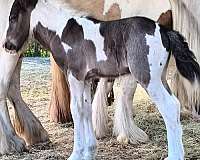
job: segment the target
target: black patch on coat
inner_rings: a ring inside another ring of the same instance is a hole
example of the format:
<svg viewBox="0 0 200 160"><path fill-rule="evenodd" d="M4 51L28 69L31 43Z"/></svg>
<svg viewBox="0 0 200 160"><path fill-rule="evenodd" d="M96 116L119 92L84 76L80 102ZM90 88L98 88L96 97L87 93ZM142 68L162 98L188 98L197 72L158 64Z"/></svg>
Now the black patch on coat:
<svg viewBox="0 0 200 160"><path fill-rule="evenodd" d="M65 64L66 53L62 45L61 39L60 39L58 35L56 35L56 32L52 31L47 28L46 28L39 22L36 26L33 31L34 37L37 41L47 49L51 51L54 59L58 66L64 71L66 69L64 69L66 65Z"/></svg>
<svg viewBox="0 0 200 160"><path fill-rule="evenodd" d="M90 40L83 40L82 42L77 45L73 47L73 49L68 51L67 56L68 63L68 67L72 72L73 76L75 76L78 80L82 80L82 81L86 80L87 75L90 70L92 70L96 68L96 62L95 64L96 56L96 51L94 43Z"/></svg>
<svg viewBox="0 0 200 160"><path fill-rule="evenodd" d="M131 17L133 18L128 18L120 20L105 22L101 23L100 30L101 34L104 36L105 40L105 47L104 47L107 54L108 55L110 54L114 56L114 58L117 63L116 68L120 68L120 66L125 66L130 69L131 72L137 80L137 81L141 83L142 85L147 86L150 80L150 71L149 64L147 56L149 53L149 47L146 43L146 39L145 38L146 34L150 35L154 35L155 29L156 27L155 22L147 18L141 17Z"/></svg>
<svg viewBox="0 0 200 160"><path fill-rule="evenodd" d="M47 28L42 25L41 22L38 22L38 23L34 29L33 30L33 34L35 39L44 47L49 50L51 49L50 46L50 44L53 38L56 36L56 32L52 31L51 31Z"/></svg>
<svg viewBox="0 0 200 160"><path fill-rule="evenodd" d="M84 38L84 34L82 26L78 24L76 20L74 18L70 18L72 19L69 19L62 33L61 40L70 46L74 47L73 46L77 43L80 43Z"/></svg>
<svg viewBox="0 0 200 160"><path fill-rule="evenodd" d="M170 46L170 40L168 34L167 36L167 32L168 32L171 30L161 25L159 25L160 29L160 31L162 43L165 49L169 52L171 47Z"/></svg>

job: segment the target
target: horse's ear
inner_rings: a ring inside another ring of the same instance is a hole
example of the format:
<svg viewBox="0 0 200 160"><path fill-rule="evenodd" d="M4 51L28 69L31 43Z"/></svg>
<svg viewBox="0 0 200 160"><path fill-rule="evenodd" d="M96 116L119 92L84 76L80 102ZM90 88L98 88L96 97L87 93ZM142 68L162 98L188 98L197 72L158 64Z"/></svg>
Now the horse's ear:
<svg viewBox="0 0 200 160"><path fill-rule="evenodd" d="M76 20L74 18L70 18L72 19L69 19L63 31L61 38L61 40L70 46L72 46L78 43L84 39L84 35L82 26L78 24Z"/></svg>

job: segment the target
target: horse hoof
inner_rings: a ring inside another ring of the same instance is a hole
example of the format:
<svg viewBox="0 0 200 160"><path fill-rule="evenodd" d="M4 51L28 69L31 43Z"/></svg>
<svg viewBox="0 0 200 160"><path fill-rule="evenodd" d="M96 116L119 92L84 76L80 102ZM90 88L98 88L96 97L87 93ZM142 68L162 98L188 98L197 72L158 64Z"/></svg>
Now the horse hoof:
<svg viewBox="0 0 200 160"><path fill-rule="evenodd" d="M128 140L127 136L123 135L119 135L117 138L117 141L122 144L128 144L129 142L129 138Z"/></svg>
<svg viewBox="0 0 200 160"><path fill-rule="evenodd" d="M13 123L16 133L22 138L23 138L28 146L40 143L48 142L49 141L49 137L47 132L44 128L40 122L33 114L29 109L25 108L23 108L20 113L24 113L20 115L22 116L20 118L16 116L14 116L18 118L14 119ZM26 107L25 105L24 107Z"/></svg>
<svg viewBox="0 0 200 160"><path fill-rule="evenodd" d="M66 160L82 160L83 157L82 154L81 154L77 152L73 152L69 158Z"/></svg>
<svg viewBox="0 0 200 160"><path fill-rule="evenodd" d="M16 135L12 136L14 135L7 137L6 138L2 138L0 143L1 143L0 149L0 153L3 154L7 154L15 152L21 153L19 152L27 151L26 144L25 146L25 141Z"/></svg>

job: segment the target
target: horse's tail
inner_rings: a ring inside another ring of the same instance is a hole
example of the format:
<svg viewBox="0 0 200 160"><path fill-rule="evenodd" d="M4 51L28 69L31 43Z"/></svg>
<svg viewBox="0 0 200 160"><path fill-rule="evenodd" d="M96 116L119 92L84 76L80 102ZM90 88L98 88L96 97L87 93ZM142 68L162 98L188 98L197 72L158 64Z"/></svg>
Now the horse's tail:
<svg viewBox="0 0 200 160"><path fill-rule="evenodd" d="M171 31L167 31L167 33L169 40L169 50L173 52L172 53L175 58L177 68L181 75L191 82L192 84L197 79L200 84L200 67L197 61L196 60L194 53L190 50L188 44L185 40L184 38L179 32L170 30Z"/></svg>

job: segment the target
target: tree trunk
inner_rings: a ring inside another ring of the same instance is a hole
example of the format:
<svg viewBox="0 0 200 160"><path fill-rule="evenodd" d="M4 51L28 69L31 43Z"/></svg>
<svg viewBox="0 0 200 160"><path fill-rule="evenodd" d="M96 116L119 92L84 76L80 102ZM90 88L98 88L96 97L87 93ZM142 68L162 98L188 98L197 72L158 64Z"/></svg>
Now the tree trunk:
<svg viewBox="0 0 200 160"><path fill-rule="evenodd" d="M50 120L57 123L64 123L72 121L71 113L70 112L70 95L69 88L67 82L63 73L57 65L52 57L51 58L51 64L52 80L52 84L51 97L49 109Z"/></svg>

